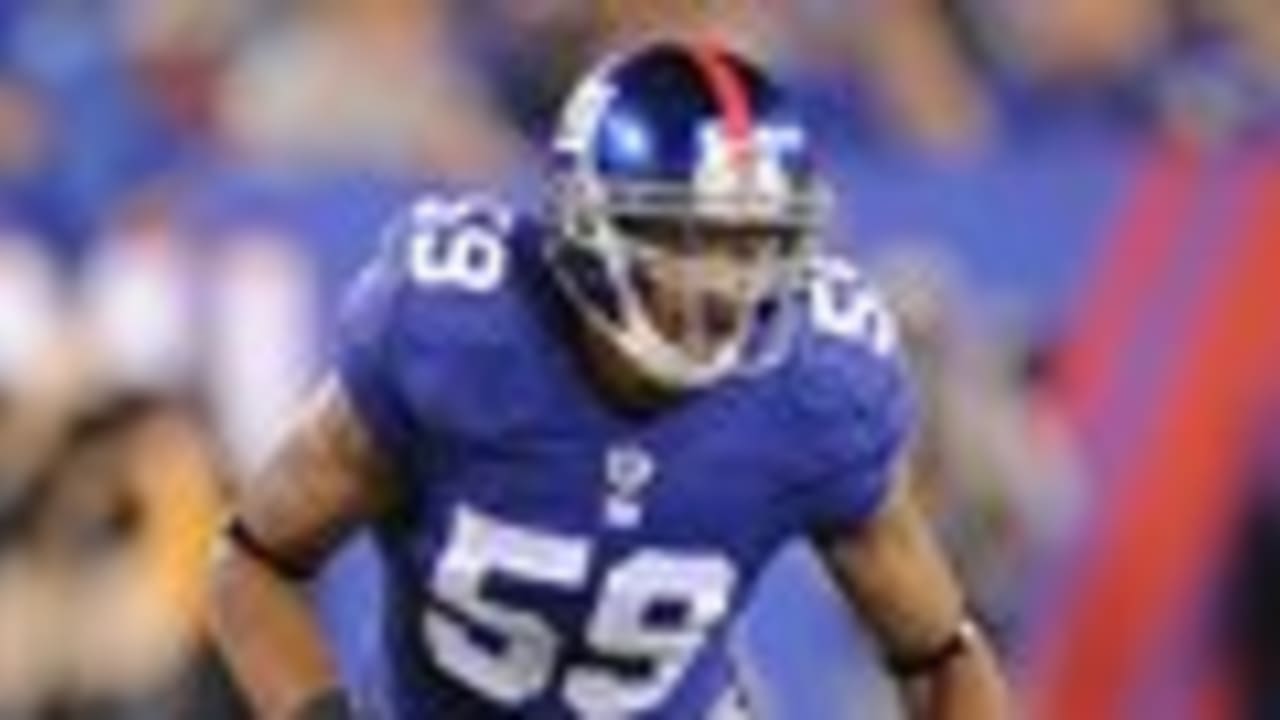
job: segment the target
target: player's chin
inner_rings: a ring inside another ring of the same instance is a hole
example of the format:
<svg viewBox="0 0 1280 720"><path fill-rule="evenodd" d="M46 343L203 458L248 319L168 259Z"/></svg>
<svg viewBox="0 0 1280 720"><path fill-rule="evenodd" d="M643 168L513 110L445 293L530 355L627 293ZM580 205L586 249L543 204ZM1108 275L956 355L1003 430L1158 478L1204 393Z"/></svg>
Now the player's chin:
<svg viewBox="0 0 1280 720"><path fill-rule="evenodd" d="M741 316L731 316L726 313L715 316L702 316L697 323L688 324L684 327L687 331L680 334L677 344L686 356L697 363L702 364L712 363L724 354L728 348L736 344L743 333L745 322Z"/></svg>
<svg viewBox="0 0 1280 720"><path fill-rule="evenodd" d="M698 340L682 344L681 348L687 358L698 365L707 366L718 363L734 341L737 335L728 333L723 336L700 338Z"/></svg>

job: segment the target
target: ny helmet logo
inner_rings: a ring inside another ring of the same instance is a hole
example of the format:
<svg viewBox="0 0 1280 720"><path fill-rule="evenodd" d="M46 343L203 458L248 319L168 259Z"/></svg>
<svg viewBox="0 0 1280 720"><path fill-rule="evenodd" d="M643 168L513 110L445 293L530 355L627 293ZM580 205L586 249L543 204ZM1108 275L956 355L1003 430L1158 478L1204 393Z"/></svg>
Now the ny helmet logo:
<svg viewBox="0 0 1280 720"><path fill-rule="evenodd" d="M700 134L700 161L695 173L694 182L696 197L709 203L722 203L727 198L735 200L735 211L754 209L763 213L775 212L779 203L785 202L791 187L779 155L788 145L801 141L796 128L759 126L751 129L745 137L732 137L722 123L707 123Z"/></svg>

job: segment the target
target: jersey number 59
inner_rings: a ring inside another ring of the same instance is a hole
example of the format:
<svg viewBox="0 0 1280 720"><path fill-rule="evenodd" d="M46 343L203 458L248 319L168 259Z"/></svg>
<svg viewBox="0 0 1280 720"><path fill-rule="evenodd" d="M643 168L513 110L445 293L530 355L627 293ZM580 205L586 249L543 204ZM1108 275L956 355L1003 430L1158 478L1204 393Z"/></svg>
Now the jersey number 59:
<svg viewBox="0 0 1280 720"><path fill-rule="evenodd" d="M588 581L592 546L588 540L511 524L462 506L454 515L447 545L432 577L433 596L451 612L428 609L423 625L427 643L437 663L467 685L498 704L512 707L535 698L550 689L563 642L552 625L532 609L513 607L486 594L486 586L498 579L569 592L583 589ZM734 565L718 554L639 549L608 568L586 627L585 642L598 657L619 660L618 666L585 663L568 668L558 689L562 700L580 716L608 718L657 708L674 689L710 633L727 611L737 577Z"/></svg>
<svg viewBox="0 0 1280 720"><path fill-rule="evenodd" d="M507 253L503 240L511 231L514 219L510 210L498 203L485 198L469 196L458 200L422 199L415 204L408 219L411 234L408 261L409 270L415 281L425 285L449 287L479 293L491 291L501 284L506 273Z"/></svg>
<svg viewBox="0 0 1280 720"><path fill-rule="evenodd" d="M889 310L856 266L844 260L833 257L825 257L816 261L811 270L809 289L810 314L816 328L822 332L849 341L861 344L876 355L888 355L896 349L898 340L896 325Z"/></svg>

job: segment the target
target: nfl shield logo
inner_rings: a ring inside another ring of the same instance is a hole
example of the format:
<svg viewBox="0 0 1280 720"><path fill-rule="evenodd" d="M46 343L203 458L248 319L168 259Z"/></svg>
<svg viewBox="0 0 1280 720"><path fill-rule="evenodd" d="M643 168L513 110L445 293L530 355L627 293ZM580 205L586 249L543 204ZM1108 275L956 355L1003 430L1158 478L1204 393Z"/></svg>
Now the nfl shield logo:
<svg viewBox="0 0 1280 720"><path fill-rule="evenodd" d="M619 527L633 527L639 524L642 518L642 508L641 497L656 475L656 465L652 455L641 447L632 443L619 443L608 448L605 459L605 476L607 491L605 506L606 521L611 525Z"/></svg>

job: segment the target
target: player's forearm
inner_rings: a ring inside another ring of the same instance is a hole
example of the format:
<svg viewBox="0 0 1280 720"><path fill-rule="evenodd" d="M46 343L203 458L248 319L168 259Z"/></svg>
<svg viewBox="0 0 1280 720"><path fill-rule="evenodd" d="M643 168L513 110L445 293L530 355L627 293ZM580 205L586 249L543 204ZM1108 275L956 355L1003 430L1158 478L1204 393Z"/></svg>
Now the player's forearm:
<svg viewBox="0 0 1280 720"><path fill-rule="evenodd" d="M990 646L980 637L975 637L966 652L957 655L934 672L914 682L916 686L908 689L911 700L911 716L923 720L1003 720L1012 716L1008 690Z"/></svg>
<svg viewBox="0 0 1280 720"><path fill-rule="evenodd" d="M212 577L212 625L215 638L227 659L240 686L247 694L259 717L275 720L297 717L302 707L320 695L338 686L338 676L318 623L301 587L285 578L247 553L233 542L223 542L215 559Z"/></svg>

